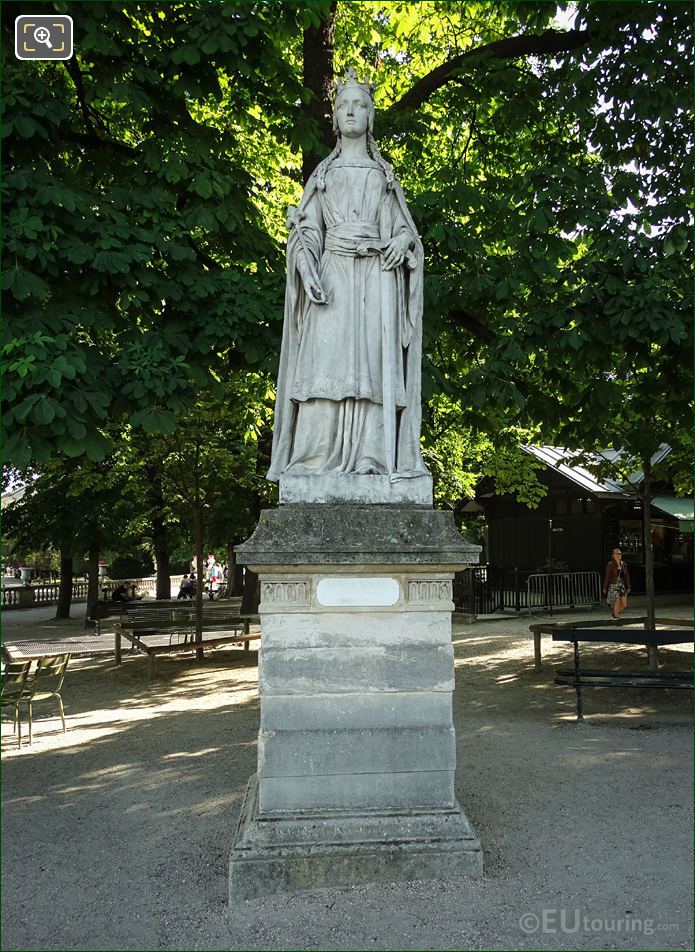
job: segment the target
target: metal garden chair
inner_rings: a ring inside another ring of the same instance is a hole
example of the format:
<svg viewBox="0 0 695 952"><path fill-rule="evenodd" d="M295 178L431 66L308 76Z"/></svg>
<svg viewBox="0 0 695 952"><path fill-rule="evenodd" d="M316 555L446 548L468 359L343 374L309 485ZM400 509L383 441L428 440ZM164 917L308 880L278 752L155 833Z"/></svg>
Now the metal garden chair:
<svg viewBox="0 0 695 952"><path fill-rule="evenodd" d="M32 661L6 663L2 675L1 700L2 710L6 707L12 707L14 711L13 732L18 729L18 745L20 750L22 745L21 730L21 721L19 707L25 693L27 681Z"/></svg>
<svg viewBox="0 0 695 952"><path fill-rule="evenodd" d="M32 744L32 707L34 703L54 699L58 702L63 731L66 731L63 702L60 693L70 657L70 653L53 657L39 658L34 676L27 682L23 694L19 699L19 703L26 703L28 708L29 738L29 744Z"/></svg>

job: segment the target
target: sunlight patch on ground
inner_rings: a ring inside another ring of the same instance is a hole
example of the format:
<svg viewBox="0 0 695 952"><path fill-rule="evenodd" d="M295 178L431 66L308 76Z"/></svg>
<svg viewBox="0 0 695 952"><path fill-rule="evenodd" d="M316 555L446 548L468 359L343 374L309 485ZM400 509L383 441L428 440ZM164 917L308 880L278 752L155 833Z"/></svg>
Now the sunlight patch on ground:
<svg viewBox="0 0 695 952"><path fill-rule="evenodd" d="M202 756L219 751L220 747L209 747L196 751L184 751L170 754L166 754L161 758L164 760L184 758L193 758Z"/></svg>
<svg viewBox="0 0 695 952"><path fill-rule="evenodd" d="M12 805L25 806L34 803L39 803L46 799L46 795L25 795L27 796L5 797L3 801L4 806Z"/></svg>
<svg viewBox="0 0 695 952"><path fill-rule="evenodd" d="M246 704L258 699L256 666L235 670L219 667L193 671L171 667L163 670L164 677L154 683L150 699L141 697L142 685L139 681L123 684L131 673L124 668L119 671L76 665L71 686L69 670L62 693L65 705L67 731L63 734L59 716L46 705L35 708L33 742L29 747L26 709L22 713L22 750L18 749L17 735L12 733L12 719L2 721L2 757L28 756L46 750L62 750L89 745L129 729L135 724L147 722L157 729L159 719L182 714L192 718L203 714L217 714L238 704ZM70 712L71 688L85 706L85 690L89 698L94 697L95 707L75 713ZM138 691L138 697L110 698L111 707L100 706L114 689ZM90 682L83 682L80 675L90 675ZM181 753L180 757L197 755ZM177 680L167 681L174 674Z"/></svg>

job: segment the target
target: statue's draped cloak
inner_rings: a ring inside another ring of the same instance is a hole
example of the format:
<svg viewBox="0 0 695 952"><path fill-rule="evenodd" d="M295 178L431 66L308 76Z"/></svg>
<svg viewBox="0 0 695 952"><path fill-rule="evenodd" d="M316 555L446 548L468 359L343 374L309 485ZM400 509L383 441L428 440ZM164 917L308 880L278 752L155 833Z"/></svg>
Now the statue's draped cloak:
<svg viewBox="0 0 695 952"><path fill-rule="evenodd" d="M342 163L339 159L328 169L323 190L318 187L316 171L309 179L289 234L287 249L287 278L282 346L277 391L271 466L267 478L277 481L282 473L311 473L311 458L320 460L317 472L351 473L364 459L376 459L380 472L384 472L383 424L385 387L382 370L382 341L390 341L390 376L386 397L398 421L394 479L426 474L420 451L423 278L423 249L399 183L388 189L383 171L374 162ZM412 246L407 262L390 272L383 272L379 248L402 232L410 235ZM318 275L329 302L318 306L306 296L299 270L301 259ZM382 313L382 281L391 281L388 313ZM388 322L388 334L383 334L384 322Z"/></svg>

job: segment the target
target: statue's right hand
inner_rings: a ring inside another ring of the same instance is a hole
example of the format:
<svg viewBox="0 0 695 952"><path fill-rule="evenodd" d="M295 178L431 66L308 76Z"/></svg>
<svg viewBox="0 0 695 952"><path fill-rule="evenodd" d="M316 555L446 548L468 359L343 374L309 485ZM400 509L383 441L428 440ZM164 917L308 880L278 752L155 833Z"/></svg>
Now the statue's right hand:
<svg viewBox="0 0 695 952"><path fill-rule="evenodd" d="M304 255L300 253L297 260L297 266L304 288L306 294L313 303L318 304L327 304L327 297L323 288L314 271L309 265Z"/></svg>
<svg viewBox="0 0 695 952"><path fill-rule="evenodd" d="M307 278L304 282L305 291L310 300L314 303L320 305L324 305L328 303L324 289L320 284L311 278Z"/></svg>

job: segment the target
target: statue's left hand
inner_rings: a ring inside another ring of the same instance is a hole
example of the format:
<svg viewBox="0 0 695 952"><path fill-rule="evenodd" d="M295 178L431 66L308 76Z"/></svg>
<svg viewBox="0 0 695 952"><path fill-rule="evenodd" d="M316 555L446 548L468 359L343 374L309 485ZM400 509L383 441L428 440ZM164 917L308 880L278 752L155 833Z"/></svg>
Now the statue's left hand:
<svg viewBox="0 0 695 952"><path fill-rule="evenodd" d="M410 246L411 237L407 234L401 234L392 238L385 250L382 265L383 270L391 270L402 265Z"/></svg>

